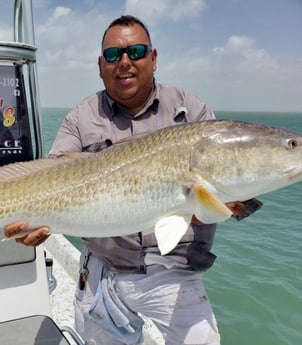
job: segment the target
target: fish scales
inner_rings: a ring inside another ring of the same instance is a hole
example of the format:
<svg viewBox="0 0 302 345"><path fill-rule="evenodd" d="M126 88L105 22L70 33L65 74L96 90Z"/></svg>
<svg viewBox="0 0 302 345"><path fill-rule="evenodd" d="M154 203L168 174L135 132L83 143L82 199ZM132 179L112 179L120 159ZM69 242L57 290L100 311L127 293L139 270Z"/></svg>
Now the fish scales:
<svg viewBox="0 0 302 345"><path fill-rule="evenodd" d="M145 217L146 209L154 217L164 209L170 213L174 210L175 206L183 202L181 182L183 177L188 173L189 150L184 149L184 143L192 144L188 137L194 138L194 127L191 134L181 128L176 128L167 134L163 131L114 145L104 152L92 154L82 154L55 159L44 169L43 164L39 165L39 161L35 161L36 168L26 174L26 167L32 163L17 163L4 168L10 172L9 183L1 182L1 198L0 217L9 220L30 219L33 224L47 224L47 220L56 227L58 222L69 226L76 222L87 229L91 221L94 227L103 222L108 226L112 226L113 219L119 219L121 224L129 218L134 219ZM15 171L16 165L20 166L20 177ZM106 236L112 235L112 229L108 228ZM135 226L137 222L133 221L131 225ZM175 204L171 208L171 202ZM166 202L171 199L170 203Z"/></svg>
<svg viewBox="0 0 302 345"><path fill-rule="evenodd" d="M32 226L48 225L55 232L77 236L97 237L120 236L139 231L147 232L153 231L156 224L166 217L178 215L189 219L194 213L203 223L220 222L229 218L231 213L225 206L226 202L249 199L301 181L302 177L302 135L264 125L241 121L223 120L210 120L199 123L177 125L148 134L144 134L122 141L99 153L72 153L56 159L44 159L31 162L13 164L0 168L0 190L1 200L0 211L1 225L20 219L28 220Z"/></svg>

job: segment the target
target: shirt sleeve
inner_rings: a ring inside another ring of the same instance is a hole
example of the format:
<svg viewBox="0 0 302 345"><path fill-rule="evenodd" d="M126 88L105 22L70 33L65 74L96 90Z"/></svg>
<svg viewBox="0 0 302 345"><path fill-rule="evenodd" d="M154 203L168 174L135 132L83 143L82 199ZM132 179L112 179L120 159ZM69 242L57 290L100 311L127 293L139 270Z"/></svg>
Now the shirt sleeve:
<svg viewBox="0 0 302 345"><path fill-rule="evenodd" d="M49 156L59 155L65 152L82 152L82 145L79 130L77 125L78 123L79 114L78 107L76 107L71 111L70 111L63 121L55 139L51 149L49 153Z"/></svg>
<svg viewBox="0 0 302 345"><path fill-rule="evenodd" d="M212 110L202 101L197 97L189 93L190 92L183 91L184 93L184 102L187 106L187 111L188 111L187 115L188 121L193 122L198 121L211 120L215 119L215 115L213 110Z"/></svg>

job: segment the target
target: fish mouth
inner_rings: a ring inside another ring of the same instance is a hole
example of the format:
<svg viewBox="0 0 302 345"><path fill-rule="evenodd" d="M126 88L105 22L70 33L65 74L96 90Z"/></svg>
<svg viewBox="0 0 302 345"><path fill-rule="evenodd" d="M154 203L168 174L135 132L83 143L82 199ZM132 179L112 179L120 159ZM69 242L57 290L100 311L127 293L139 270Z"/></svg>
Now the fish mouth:
<svg viewBox="0 0 302 345"><path fill-rule="evenodd" d="M302 166L297 166L299 167L294 167L287 170L285 173L288 177L288 180L299 180L299 178L302 178Z"/></svg>

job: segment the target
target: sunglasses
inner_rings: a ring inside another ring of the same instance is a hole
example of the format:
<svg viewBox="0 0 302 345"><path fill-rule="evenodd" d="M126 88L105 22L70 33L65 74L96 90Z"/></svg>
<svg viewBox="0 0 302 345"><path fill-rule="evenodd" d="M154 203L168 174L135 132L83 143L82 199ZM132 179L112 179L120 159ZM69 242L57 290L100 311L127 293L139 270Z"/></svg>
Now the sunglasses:
<svg viewBox="0 0 302 345"><path fill-rule="evenodd" d="M116 47L108 48L103 51L103 55L106 61L110 63L115 62L117 62L121 60L123 54L126 53L131 60L138 60L146 56L147 53L152 51L152 47L151 45L139 44L135 44L124 48L120 48Z"/></svg>

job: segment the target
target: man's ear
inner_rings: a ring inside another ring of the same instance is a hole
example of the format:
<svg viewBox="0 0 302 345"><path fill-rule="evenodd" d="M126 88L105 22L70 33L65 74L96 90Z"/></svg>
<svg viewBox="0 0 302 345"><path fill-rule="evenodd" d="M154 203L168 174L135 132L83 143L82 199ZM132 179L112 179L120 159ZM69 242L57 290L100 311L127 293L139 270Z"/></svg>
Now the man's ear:
<svg viewBox="0 0 302 345"><path fill-rule="evenodd" d="M152 50L152 55L153 67L153 71L154 73L157 69L157 50L155 48Z"/></svg>
<svg viewBox="0 0 302 345"><path fill-rule="evenodd" d="M102 76L102 70L103 56L99 56L98 59L99 73L100 78L104 78Z"/></svg>

